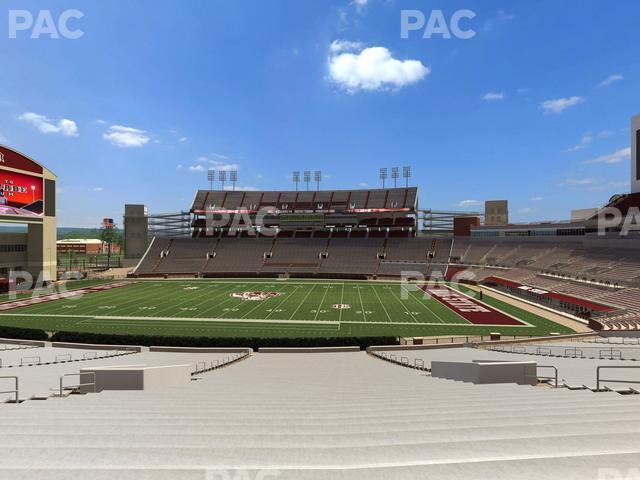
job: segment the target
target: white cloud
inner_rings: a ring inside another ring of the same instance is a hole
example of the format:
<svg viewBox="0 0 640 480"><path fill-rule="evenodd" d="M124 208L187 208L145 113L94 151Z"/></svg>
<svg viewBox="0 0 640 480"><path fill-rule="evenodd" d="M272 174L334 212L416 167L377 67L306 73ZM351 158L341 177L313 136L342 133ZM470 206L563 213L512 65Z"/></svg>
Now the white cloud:
<svg viewBox="0 0 640 480"><path fill-rule="evenodd" d="M188 139L187 137L182 137L177 140L181 143L185 143Z"/></svg>
<svg viewBox="0 0 640 480"><path fill-rule="evenodd" d="M592 132L587 132L583 134L581 138L579 143L565 150L565 152L573 152L578 151L583 149L593 142L596 139L604 139L608 138L613 135L613 132L609 130L603 130L594 135Z"/></svg>
<svg viewBox="0 0 640 480"><path fill-rule="evenodd" d="M105 134L103 134L103 138L118 147L122 148L141 147L147 144L150 140L150 136L143 130L117 125L111 125Z"/></svg>
<svg viewBox="0 0 640 480"><path fill-rule="evenodd" d="M32 112L25 112L18 117L19 120L27 122L31 124L43 133L55 133L70 137L74 137L78 136L78 129L76 124L74 121L67 119L61 119L56 122L42 115Z"/></svg>
<svg viewBox="0 0 640 480"><path fill-rule="evenodd" d="M102 187L95 187L91 190L94 192L100 192L104 191L104 188Z"/></svg>
<svg viewBox="0 0 640 480"><path fill-rule="evenodd" d="M367 187L369 186L367 182L360 182L359 181L358 186L363 187Z"/></svg>
<svg viewBox="0 0 640 480"><path fill-rule="evenodd" d="M192 172L203 172L205 171L205 167L203 165L199 164L195 165L192 165L188 167L188 170Z"/></svg>
<svg viewBox="0 0 640 480"><path fill-rule="evenodd" d="M330 46L330 51L333 53L362 50L364 46L361 42L357 42L345 40L334 40Z"/></svg>
<svg viewBox="0 0 640 480"><path fill-rule="evenodd" d="M177 164L176 169L177 170L182 170L183 166L182 164Z"/></svg>
<svg viewBox="0 0 640 480"><path fill-rule="evenodd" d="M617 188L623 187L627 187L629 185L629 181L627 180L622 180L618 181L612 181L608 183L609 186Z"/></svg>
<svg viewBox="0 0 640 480"><path fill-rule="evenodd" d="M535 211L531 208L527 207L522 207L524 208L520 208L518 211L519 214L529 214L534 212Z"/></svg>
<svg viewBox="0 0 640 480"><path fill-rule="evenodd" d="M544 200L542 196L535 196L530 199L530 200L536 202Z"/></svg>
<svg viewBox="0 0 640 480"><path fill-rule="evenodd" d="M497 23L509 21L515 19L515 14L508 13L501 9L496 12L495 17L488 19L483 25L484 31L488 32L492 30Z"/></svg>
<svg viewBox="0 0 640 480"><path fill-rule="evenodd" d="M591 185L595 183L595 180L591 178L572 179L570 178L571 179L566 179L561 182L560 185L563 186L582 186Z"/></svg>
<svg viewBox="0 0 640 480"><path fill-rule="evenodd" d="M621 162L626 159L630 158L631 152L631 147L626 147L605 155L583 162L585 164L616 164Z"/></svg>
<svg viewBox="0 0 640 480"><path fill-rule="evenodd" d="M601 131L597 134L598 138L603 139L608 138L614 135L614 132L610 130L604 130L602 131Z"/></svg>
<svg viewBox="0 0 640 480"><path fill-rule="evenodd" d="M222 171L239 170L239 164L234 162L231 158L225 155L216 153L211 153L208 155L202 155L196 158L196 164L201 164L197 166L202 166L203 163L209 165L216 170ZM198 170L194 170L190 167L191 171L204 171L199 169Z"/></svg>
<svg viewBox="0 0 640 480"><path fill-rule="evenodd" d="M616 82L624 80L624 76L620 74L613 74L608 77L601 82L596 86L600 88L608 86Z"/></svg>
<svg viewBox="0 0 640 480"><path fill-rule="evenodd" d="M483 96L483 100L488 101L494 101L503 100L505 96L503 92L488 92Z"/></svg>
<svg viewBox="0 0 640 480"><path fill-rule="evenodd" d="M582 149L592 142L594 137L592 132L587 132L582 135L582 136L579 143L567 149L566 152L574 152Z"/></svg>
<svg viewBox="0 0 640 480"><path fill-rule="evenodd" d="M6 144L9 143L7 137L2 134L0 134L0 143Z"/></svg>
<svg viewBox="0 0 640 480"><path fill-rule="evenodd" d="M478 206L482 204L482 202L478 200L463 200L456 204L457 207L467 207Z"/></svg>
<svg viewBox="0 0 640 480"><path fill-rule="evenodd" d="M541 105L547 113L551 113L560 114L566 109L584 102L584 98L579 96L571 96L571 97L548 100L544 101Z"/></svg>
<svg viewBox="0 0 640 480"><path fill-rule="evenodd" d="M96 124L101 125L106 125L107 123L106 121L101 119L97 119L95 122Z"/></svg>
<svg viewBox="0 0 640 480"><path fill-rule="evenodd" d="M234 191L259 191L260 189L250 186L236 186ZM227 184L223 187L225 191L232 191L233 189L233 185L231 184ZM227 182L229 182L229 179L227 179Z"/></svg>
<svg viewBox="0 0 640 480"><path fill-rule="evenodd" d="M366 8L369 2L369 0L353 0L352 3L355 7L357 12L360 14L362 14Z"/></svg>
<svg viewBox="0 0 640 480"><path fill-rule="evenodd" d="M400 60L393 58L390 51L383 47L370 47L362 50L358 53L346 52L333 52L329 58L329 72L332 80L338 85L350 93L354 93L360 90L368 91L387 90L397 90L405 86L413 84L423 79L430 73L430 69L422 64L420 60Z"/></svg>

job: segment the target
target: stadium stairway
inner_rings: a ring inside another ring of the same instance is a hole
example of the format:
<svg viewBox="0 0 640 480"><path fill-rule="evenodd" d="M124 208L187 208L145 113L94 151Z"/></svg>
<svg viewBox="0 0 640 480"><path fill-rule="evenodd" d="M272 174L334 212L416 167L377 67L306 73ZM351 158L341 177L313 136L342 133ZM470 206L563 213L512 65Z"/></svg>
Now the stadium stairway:
<svg viewBox="0 0 640 480"><path fill-rule="evenodd" d="M597 479L604 470L624 472L636 467L640 446L640 399L635 396L510 385L474 385L431 378L423 372L401 368L369 357L364 353L320 353L316 354L260 354L229 368L203 375L189 385L150 392L115 391L0 407L2 462L0 466L0 478L25 479L113 478L124 479L386 479Z"/></svg>

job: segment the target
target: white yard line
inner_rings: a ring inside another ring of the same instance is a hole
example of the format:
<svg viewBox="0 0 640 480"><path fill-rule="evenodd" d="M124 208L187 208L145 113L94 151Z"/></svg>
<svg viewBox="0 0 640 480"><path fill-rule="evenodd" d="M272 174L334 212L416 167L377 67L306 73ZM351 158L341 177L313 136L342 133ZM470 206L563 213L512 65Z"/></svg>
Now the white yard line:
<svg viewBox="0 0 640 480"><path fill-rule="evenodd" d="M395 294L391 288L391 295L399 302L401 306L405 311L406 312L408 312L413 319L415 323L420 323L413 314L411 310L408 310L404 303L402 301L400 297L396 295Z"/></svg>
<svg viewBox="0 0 640 480"><path fill-rule="evenodd" d="M358 292L362 309L363 319L366 324L367 319L366 318L366 309L365 309L362 297L360 288L358 288Z"/></svg>
<svg viewBox="0 0 640 480"><path fill-rule="evenodd" d="M383 322L386 323L394 323L379 295L374 285L373 289L376 296L384 311L387 316L388 320L388 322ZM370 322L368 323L372 323L374 322Z"/></svg>
<svg viewBox="0 0 640 480"><path fill-rule="evenodd" d="M408 293L409 297L413 299L423 308L441 321L442 324L450 324L441 317L434 311L425 303L420 301L419 299L414 296L409 292ZM452 312L454 313L465 322L471 323L459 315L458 316L457 312ZM421 289L422 295L427 295L427 292L422 291Z"/></svg>
<svg viewBox="0 0 640 480"><path fill-rule="evenodd" d="M287 296L287 294L283 294L283 298L282 302L278 303L278 304L274 309L273 307L270 313L263 319L269 319L270 316L285 303L290 299L290 296ZM251 310L251 311L255 310L255 308ZM242 317L244 318L246 315ZM247 314L250 313L249 311ZM289 293L291 292L286 292Z"/></svg>
<svg viewBox="0 0 640 480"><path fill-rule="evenodd" d="M290 317L289 320L292 320L295 315L301 307L306 301L315 288L317 286L314 283L312 287L302 301L298 304L298 306Z"/></svg>
<svg viewBox="0 0 640 480"><path fill-rule="evenodd" d="M325 288L325 292L321 300L319 305L316 310L316 314L314 318L314 321L318 319L317 318L320 312L322 306L330 288L328 286Z"/></svg>

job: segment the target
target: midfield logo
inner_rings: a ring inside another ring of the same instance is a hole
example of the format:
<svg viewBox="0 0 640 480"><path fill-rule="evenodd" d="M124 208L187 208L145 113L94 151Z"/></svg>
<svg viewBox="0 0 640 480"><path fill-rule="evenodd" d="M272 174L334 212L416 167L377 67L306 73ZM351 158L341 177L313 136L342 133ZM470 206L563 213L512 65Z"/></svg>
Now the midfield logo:
<svg viewBox="0 0 640 480"><path fill-rule="evenodd" d="M278 292L248 291L250 292L236 292L231 294L230 296L244 300L251 301L261 301L276 297L282 295Z"/></svg>
<svg viewBox="0 0 640 480"><path fill-rule="evenodd" d="M334 304L333 303L332 308L338 310L346 309L350 309L353 307L349 304Z"/></svg>

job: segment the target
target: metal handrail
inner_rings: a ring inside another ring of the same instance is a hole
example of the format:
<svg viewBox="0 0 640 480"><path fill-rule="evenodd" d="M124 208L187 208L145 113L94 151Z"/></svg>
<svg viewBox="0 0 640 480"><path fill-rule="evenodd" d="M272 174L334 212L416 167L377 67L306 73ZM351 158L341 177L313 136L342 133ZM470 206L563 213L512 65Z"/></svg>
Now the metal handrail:
<svg viewBox="0 0 640 480"><path fill-rule="evenodd" d="M609 354L608 358L613 360L614 358L614 353L616 353L619 355L619 359L622 360L622 351L620 350L615 350L612 348L609 349L599 350L599 358L603 360L603 352L608 353L610 353Z"/></svg>
<svg viewBox="0 0 640 480"><path fill-rule="evenodd" d="M63 382L64 377L77 376L88 375L92 375L93 379L93 382L87 383L80 383L76 385L69 385L64 388L70 389L74 389L85 386L93 386L93 393L95 393L96 389L95 372L80 372L76 373L64 374L60 376L59 387L59 396L62 397L63 395Z"/></svg>
<svg viewBox="0 0 640 480"><path fill-rule="evenodd" d="M96 359L97 357L97 352L87 352L83 354L83 359Z"/></svg>
<svg viewBox="0 0 640 480"><path fill-rule="evenodd" d="M602 366L597 366L596 371L596 390L599 391L600 389L600 382L602 381L615 383L619 383L640 384L640 381L619 380L605 379L600 379L600 369L640 369L640 365L635 365L631 366L627 365L611 365L607 366L601 365Z"/></svg>
<svg viewBox="0 0 640 480"><path fill-rule="evenodd" d="M15 395L15 403L19 403L19 380L17 376L0 376L0 379L14 379L15 383L15 389L13 390L0 392L0 394L14 393Z"/></svg>
<svg viewBox="0 0 640 480"><path fill-rule="evenodd" d="M550 355L552 354L552 350L550 347L538 346L537 349L537 355ZM547 351L547 353L541 353L543 349Z"/></svg>
<svg viewBox="0 0 640 480"><path fill-rule="evenodd" d="M27 360L37 359L37 364L39 365L41 362L41 357L39 356L33 356L29 357L22 357L21 360L20 366L22 366L25 364L25 360L29 361ZM29 362L28 365L33 365L34 363Z"/></svg>
<svg viewBox="0 0 640 480"><path fill-rule="evenodd" d="M555 388L558 388L558 368L552 365L538 365L535 367L540 368L549 368L553 369L555 373L554 377L548 377L538 376L538 378L543 379L554 379L555 381Z"/></svg>
<svg viewBox="0 0 640 480"><path fill-rule="evenodd" d="M55 356L55 362L70 361L71 361L72 357L73 356L69 353L70 354L59 354ZM65 359L66 357L66 361Z"/></svg>
<svg viewBox="0 0 640 480"><path fill-rule="evenodd" d="M573 358L577 358L578 352L579 352L581 358L585 356L584 355L583 350L576 347L571 347L573 348L565 348L564 356L567 357L569 357L568 356L567 352L572 351L573 351Z"/></svg>
<svg viewBox="0 0 640 480"><path fill-rule="evenodd" d="M424 369L424 360L420 358L414 358L414 368L419 368ZM419 362L421 363L418 363Z"/></svg>

